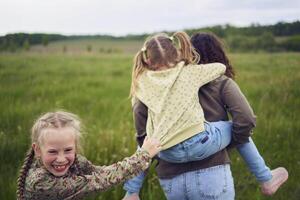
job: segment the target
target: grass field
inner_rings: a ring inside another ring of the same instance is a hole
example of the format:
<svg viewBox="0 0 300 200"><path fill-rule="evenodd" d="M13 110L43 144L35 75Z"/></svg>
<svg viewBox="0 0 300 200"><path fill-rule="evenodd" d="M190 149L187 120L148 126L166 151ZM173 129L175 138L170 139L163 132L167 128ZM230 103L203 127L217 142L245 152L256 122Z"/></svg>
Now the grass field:
<svg viewBox="0 0 300 200"><path fill-rule="evenodd" d="M95 53L99 54L100 53L104 54L121 53L127 53L132 54L136 53L139 48L141 48L143 41L139 40L126 40L124 39L120 40L106 39L108 40L94 39L78 39L74 40L65 40L52 42L46 47L42 45L35 45L29 50L32 52L57 53L61 52L67 54L65 53L72 54L81 54L89 52L90 53Z"/></svg>
<svg viewBox="0 0 300 200"><path fill-rule="evenodd" d="M15 199L16 181L18 170L21 165L25 152L30 144L30 129L34 121L41 113L58 109L64 109L78 114L81 118L86 127L84 150L85 156L95 163L101 165L110 164L133 153L135 148L134 132L130 102L128 98L131 74L132 54L79 53L75 54L65 53L36 53L31 53L0 54L0 158L1 162L0 171L0 199L5 200ZM230 57L237 72L237 81L257 115L257 125L253 138L258 148L270 167L284 166L289 170L290 176L289 180L272 199L282 199L298 200L300 196L300 142L300 53L284 53L272 54L260 53L258 54L231 54ZM235 184L236 200L270 199L261 195L258 185L253 176L249 173L240 157L234 150L231 154L232 162L232 168ZM142 193L142 199L149 200L165 199L157 181L156 175L152 172L144 186ZM120 185L91 199L121 199L124 193Z"/></svg>

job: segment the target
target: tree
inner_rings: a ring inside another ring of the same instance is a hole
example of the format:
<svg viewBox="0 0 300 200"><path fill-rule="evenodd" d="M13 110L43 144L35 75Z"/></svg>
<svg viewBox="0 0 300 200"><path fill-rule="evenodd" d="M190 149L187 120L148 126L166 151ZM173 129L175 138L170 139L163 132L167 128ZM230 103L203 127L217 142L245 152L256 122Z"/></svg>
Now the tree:
<svg viewBox="0 0 300 200"><path fill-rule="evenodd" d="M28 39L26 39L23 43L23 49L27 51L31 50L30 49L30 44Z"/></svg>
<svg viewBox="0 0 300 200"><path fill-rule="evenodd" d="M271 51L275 49L276 49L276 44L274 36L271 32L264 32L257 40L257 47L264 50Z"/></svg>
<svg viewBox="0 0 300 200"><path fill-rule="evenodd" d="M17 50L17 46L14 40L12 39L10 40L9 41L8 46L8 50L11 52L15 52Z"/></svg>
<svg viewBox="0 0 300 200"><path fill-rule="evenodd" d="M43 47L44 45L45 47L48 46L49 40L48 35L43 35L42 40Z"/></svg>
<svg viewBox="0 0 300 200"><path fill-rule="evenodd" d="M285 50L290 51L300 51L300 35L296 35L294 36L293 36L287 39L281 43L280 42L280 46L284 48Z"/></svg>

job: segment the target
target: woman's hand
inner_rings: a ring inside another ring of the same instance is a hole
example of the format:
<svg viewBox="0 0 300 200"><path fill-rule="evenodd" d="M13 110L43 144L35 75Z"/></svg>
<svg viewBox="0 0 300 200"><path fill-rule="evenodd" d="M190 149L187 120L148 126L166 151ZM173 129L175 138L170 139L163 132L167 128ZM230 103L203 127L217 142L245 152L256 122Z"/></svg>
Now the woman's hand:
<svg viewBox="0 0 300 200"><path fill-rule="evenodd" d="M143 144L141 148L145 149L144 150L148 151L148 154L149 152L151 158L153 158L160 150L161 152L161 145L159 140L155 138L149 138L148 135L145 139Z"/></svg>

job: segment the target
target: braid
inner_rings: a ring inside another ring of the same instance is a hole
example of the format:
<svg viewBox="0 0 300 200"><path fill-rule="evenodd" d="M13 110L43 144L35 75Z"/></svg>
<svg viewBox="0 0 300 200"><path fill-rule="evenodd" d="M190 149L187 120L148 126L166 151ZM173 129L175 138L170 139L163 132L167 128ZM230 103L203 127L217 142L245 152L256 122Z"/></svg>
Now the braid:
<svg viewBox="0 0 300 200"><path fill-rule="evenodd" d="M18 200L22 200L26 199L24 197L25 183L27 174L31 165L33 161L34 156L34 152L33 148L30 148L28 151L24 160L24 163L20 171L19 176L17 182L17 198Z"/></svg>

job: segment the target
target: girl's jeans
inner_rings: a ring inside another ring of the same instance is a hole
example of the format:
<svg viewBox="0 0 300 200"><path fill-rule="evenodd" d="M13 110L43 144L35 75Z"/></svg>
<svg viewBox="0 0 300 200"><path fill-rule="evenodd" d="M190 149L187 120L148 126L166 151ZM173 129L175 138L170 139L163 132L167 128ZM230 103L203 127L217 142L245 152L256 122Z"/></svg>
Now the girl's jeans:
<svg viewBox="0 0 300 200"><path fill-rule="evenodd" d="M231 136L232 122L218 121L220 122L213 122L205 123L205 131L202 132L174 146L170 148L160 152L158 156L162 159L169 162L178 163L191 162L189 161L201 160L223 149L230 143L232 135ZM245 161L250 171L255 175L256 179L260 182L265 182L271 179L272 177L270 169L266 166L264 160L260 155L256 147L251 138L248 138L251 140L247 143L236 146L239 153ZM129 193L138 193L142 185L145 174L141 172L141 174L137 176L130 180L126 181L124 185L124 189ZM212 184L211 187L215 187Z"/></svg>

